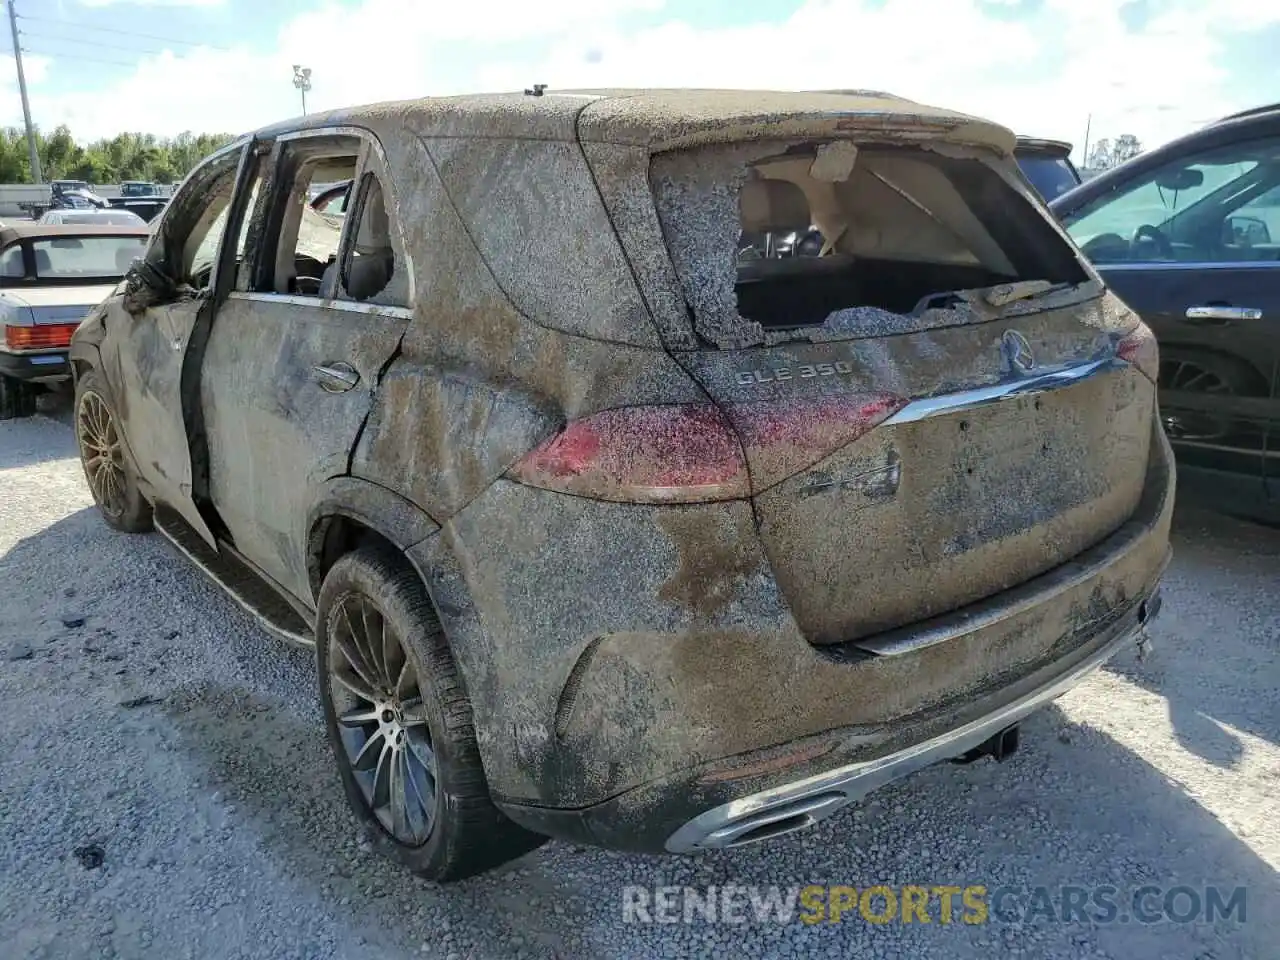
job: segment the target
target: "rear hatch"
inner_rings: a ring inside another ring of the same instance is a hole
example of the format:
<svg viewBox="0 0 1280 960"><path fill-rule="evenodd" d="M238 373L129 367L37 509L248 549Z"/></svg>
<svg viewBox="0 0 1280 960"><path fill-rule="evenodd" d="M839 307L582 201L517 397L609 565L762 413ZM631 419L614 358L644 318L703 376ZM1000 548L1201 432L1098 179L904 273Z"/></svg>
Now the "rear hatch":
<svg viewBox="0 0 1280 960"><path fill-rule="evenodd" d="M692 347L671 350L733 424L745 455L759 536L799 626L816 645L855 641L989 597L1061 564L1116 530L1135 510L1146 472L1154 388L1135 368L1117 360L1117 309L1019 181L1008 156L904 135L896 141L881 128L867 141L798 137L791 123L786 139L714 144L654 153L647 169L656 221L693 329ZM665 296L650 254L641 270L654 304ZM633 190L621 235L638 262Z"/></svg>

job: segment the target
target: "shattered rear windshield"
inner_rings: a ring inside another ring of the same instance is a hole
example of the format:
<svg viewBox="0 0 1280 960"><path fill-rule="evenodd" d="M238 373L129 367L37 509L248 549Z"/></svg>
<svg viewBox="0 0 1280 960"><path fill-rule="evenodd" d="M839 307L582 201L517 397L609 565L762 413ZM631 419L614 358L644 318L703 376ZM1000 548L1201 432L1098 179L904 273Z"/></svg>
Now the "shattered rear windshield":
<svg viewBox="0 0 1280 960"><path fill-rule="evenodd" d="M744 144L659 155L651 164L651 183L664 235L700 335L722 349L793 338L793 332L818 327L821 338L887 334L919 328L918 316L931 308L951 306L957 292L1041 280L1046 287L1080 283L1088 279L1074 253L1038 211L985 161L911 147L863 146L837 140L823 145Z"/></svg>

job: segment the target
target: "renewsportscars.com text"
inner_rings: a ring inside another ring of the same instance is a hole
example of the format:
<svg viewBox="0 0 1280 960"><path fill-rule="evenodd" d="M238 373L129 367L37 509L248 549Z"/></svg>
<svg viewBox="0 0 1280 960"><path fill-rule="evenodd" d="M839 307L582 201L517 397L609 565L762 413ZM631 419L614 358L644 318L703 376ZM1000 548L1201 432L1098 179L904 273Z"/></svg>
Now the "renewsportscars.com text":
<svg viewBox="0 0 1280 960"><path fill-rule="evenodd" d="M1143 885L1124 889L1109 885L1003 886L933 884L875 885L860 887L847 885L767 886L726 885L697 888L676 886L624 886L621 905L624 923L692 924L697 923L793 923L814 924L847 922L920 924L1059 923L1212 923L1220 921L1247 922L1247 892L1245 887L1208 886L1204 887Z"/></svg>

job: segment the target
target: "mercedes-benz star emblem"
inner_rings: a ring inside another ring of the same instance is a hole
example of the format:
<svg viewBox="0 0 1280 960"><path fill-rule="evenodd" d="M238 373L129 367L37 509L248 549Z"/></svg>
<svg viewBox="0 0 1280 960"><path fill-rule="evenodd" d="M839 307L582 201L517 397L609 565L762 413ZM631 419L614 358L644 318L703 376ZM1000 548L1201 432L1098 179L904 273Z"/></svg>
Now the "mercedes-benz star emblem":
<svg viewBox="0 0 1280 960"><path fill-rule="evenodd" d="M1013 329L1008 329L1002 335L1001 342L1003 350L1013 370L1022 374L1026 374L1032 371L1037 364L1030 344L1024 335Z"/></svg>

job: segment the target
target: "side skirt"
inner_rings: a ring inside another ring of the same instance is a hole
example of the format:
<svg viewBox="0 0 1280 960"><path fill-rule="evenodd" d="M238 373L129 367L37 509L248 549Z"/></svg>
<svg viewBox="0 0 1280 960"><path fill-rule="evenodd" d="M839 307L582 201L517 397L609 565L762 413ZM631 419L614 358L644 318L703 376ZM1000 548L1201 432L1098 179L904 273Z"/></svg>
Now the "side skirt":
<svg viewBox="0 0 1280 960"><path fill-rule="evenodd" d="M269 584L229 548L216 552L177 512L161 504L155 504L154 527L177 550L205 574L259 624L263 630L278 639L307 648L315 647L312 631L306 619Z"/></svg>

